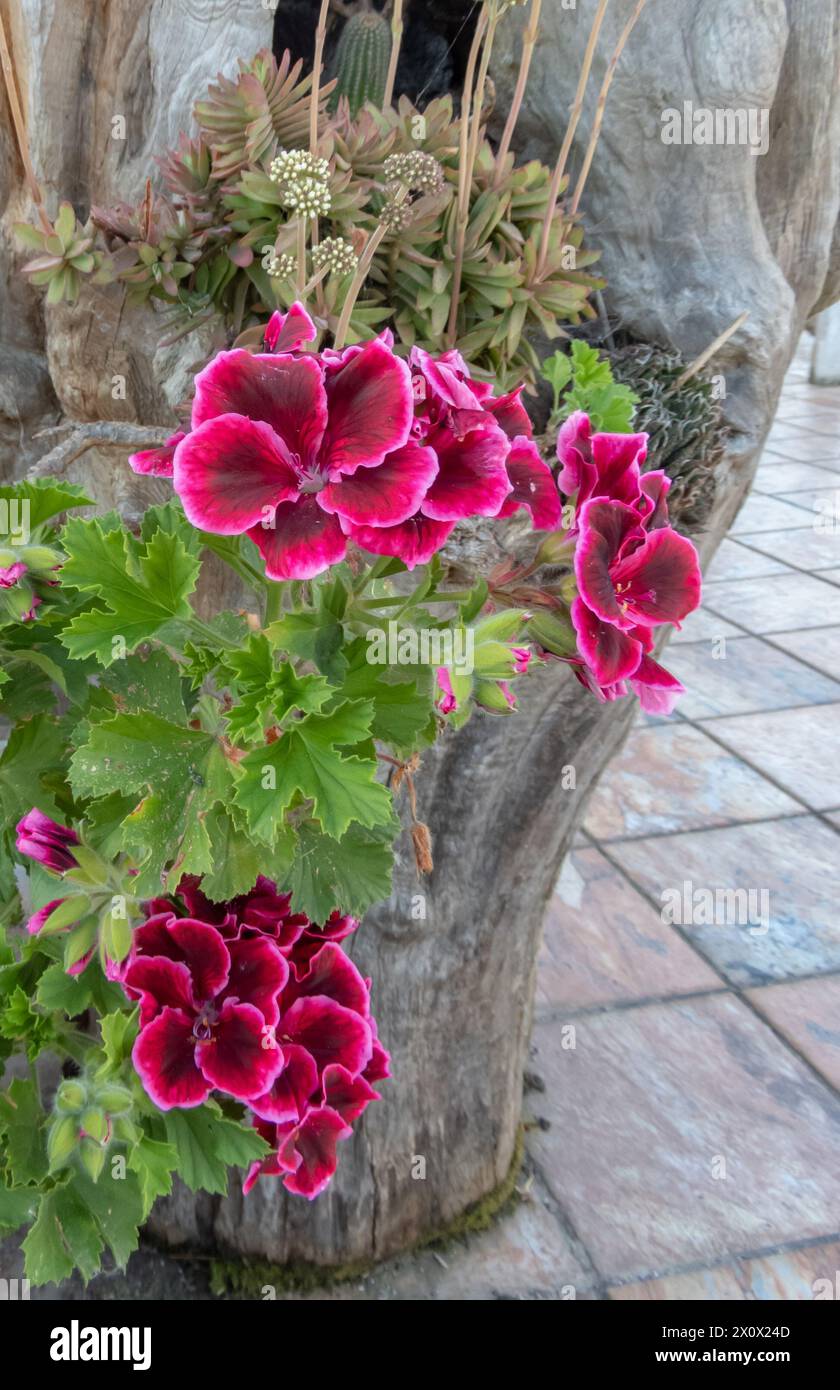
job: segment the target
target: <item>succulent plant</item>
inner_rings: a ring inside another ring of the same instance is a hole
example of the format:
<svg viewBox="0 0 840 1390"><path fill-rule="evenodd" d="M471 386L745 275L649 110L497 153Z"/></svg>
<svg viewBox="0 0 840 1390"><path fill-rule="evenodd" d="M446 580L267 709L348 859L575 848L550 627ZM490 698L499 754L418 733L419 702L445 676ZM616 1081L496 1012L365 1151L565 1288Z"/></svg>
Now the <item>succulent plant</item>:
<svg viewBox="0 0 840 1390"><path fill-rule="evenodd" d="M74 223L62 224L63 240L45 249L43 233L27 228L26 242L49 256L27 268L35 283L49 283L52 297L76 293L82 273L124 282L133 301L157 300L170 306L163 324L168 342L220 313L231 339L293 301L311 281L314 315L322 331L336 331L355 272L339 268L372 247L345 332L348 342L371 336L390 322L406 350L415 344L437 353L456 343L477 376L496 380L501 390L534 380L540 365L529 335L559 336L561 325L593 316L588 292L602 283L589 270L597 254L584 249L581 223L560 208L552 220L545 262L540 270L540 241L550 199L550 171L536 160L517 168L511 155L499 169L490 143L479 139L468 195L466 228L458 219L461 127L449 96L433 101L421 112L406 97L383 111L368 101L354 116L345 95L331 117L326 110L333 84L319 91L318 152L309 154L310 81L286 54L280 63L263 50L231 79L220 76L194 110L200 131L158 158L164 193L153 197L150 183L139 206L91 209L97 244ZM350 249L331 266L305 242L317 214L319 243L343 243ZM457 312L451 306L457 281Z"/></svg>
<svg viewBox="0 0 840 1390"><path fill-rule="evenodd" d="M611 353L611 363L615 379L631 387L638 398L632 428L649 434L647 468L662 468L673 481L669 501L672 513L684 527L695 528L702 526L708 517L715 495L715 474L724 450L726 434L720 401L714 397L712 382L698 374L674 390L686 364L679 353L653 344L633 344Z"/></svg>
<svg viewBox="0 0 840 1390"><path fill-rule="evenodd" d="M336 105L340 97L346 98L352 116L367 102L381 107L385 91L392 40L391 29L387 20L375 10L367 9L349 16L342 30L335 53L336 86L332 95L332 104Z"/></svg>
<svg viewBox="0 0 840 1390"><path fill-rule="evenodd" d="M79 224L72 205L62 203L52 231L42 230L25 223L16 224L14 230L19 241L23 246L41 253L23 267L23 271L34 285L47 287L47 303L54 304L64 301L74 303L78 296L82 278L99 269L102 257L94 250L94 239L88 230Z"/></svg>
<svg viewBox="0 0 840 1390"><path fill-rule="evenodd" d="M239 74L232 81L219 73L216 83L211 85L206 99L195 104L194 115L202 135L211 149L214 176L221 181L249 164L257 164L278 145L293 148L307 143L309 115L309 94L312 84L312 75L301 77L302 60L293 64L287 50L279 64L268 49L262 49L249 63L239 59ZM325 113L327 100L332 90L332 83L320 89L321 112Z"/></svg>

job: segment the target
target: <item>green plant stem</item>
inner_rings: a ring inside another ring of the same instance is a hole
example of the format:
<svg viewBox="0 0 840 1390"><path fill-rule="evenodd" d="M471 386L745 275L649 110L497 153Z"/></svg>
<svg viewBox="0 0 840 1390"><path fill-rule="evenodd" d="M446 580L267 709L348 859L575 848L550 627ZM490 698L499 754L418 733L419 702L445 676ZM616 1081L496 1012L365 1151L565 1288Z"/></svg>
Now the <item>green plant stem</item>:
<svg viewBox="0 0 840 1390"><path fill-rule="evenodd" d="M306 233L306 219L301 215L297 220L296 236L297 240L297 265L296 280L298 291L298 296L302 301L304 297L304 288L306 281L306 248L307 244Z"/></svg>
<svg viewBox="0 0 840 1390"><path fill-rule="evenodd" d="M186 626L201 640L201 644L213 647L220 647L226 650L239 650L239 642L225 638L220 634L216 632L207 624L195 616L186 621Z"/></svg>
<svg viewBox="0 0 840 1390"><path fill-rule="evenodd" d="M472 591L468 589L428 595L421 600L425 604L462 603L472 596ZM368 596L365 601L364 608L390 607L406 604L406 595L380 596Z"/></svg>
<svg viewBox="0 0 840 1390"><path fill-rule="evenodd" d="M279 619L283 610L284 584L275 581L269 584L266 595L264 622L264 628Z"/></svg>

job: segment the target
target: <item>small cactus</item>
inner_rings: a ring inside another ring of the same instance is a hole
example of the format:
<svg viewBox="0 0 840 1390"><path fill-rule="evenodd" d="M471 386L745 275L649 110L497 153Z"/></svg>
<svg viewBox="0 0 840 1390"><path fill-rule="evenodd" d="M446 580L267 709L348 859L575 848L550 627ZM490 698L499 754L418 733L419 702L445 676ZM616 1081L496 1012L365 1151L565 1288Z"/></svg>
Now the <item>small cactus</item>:
<svg viewBox="0 0 840 1390"><path fill-rule="evenodd" d="M368 101L381 108L384 98L392 40L390 24L382 15L371 9L353 15L347 20L338 42L335 59L337 82L332 99L333 106L341 96L347 97L352 117Z"/></svg>

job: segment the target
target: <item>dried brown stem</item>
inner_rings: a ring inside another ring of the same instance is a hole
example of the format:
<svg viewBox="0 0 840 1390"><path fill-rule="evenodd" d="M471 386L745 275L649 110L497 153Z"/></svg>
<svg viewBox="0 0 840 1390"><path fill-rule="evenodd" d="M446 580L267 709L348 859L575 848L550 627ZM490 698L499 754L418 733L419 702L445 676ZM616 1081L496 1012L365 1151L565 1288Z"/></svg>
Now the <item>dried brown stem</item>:
<svg viewBox="0 0 840 1390"><path fill-rule="evenodd" d="M312 83L310 103L310 120L309 139L310 153L316 156L318 144L318 123L321 73L327 26L327 18L330 6L330 0L321 0L318 23L316 30L312 75Z"/></svg>
<svg viewBox="0 0 840 1390"><path fill-rule="evenodd" d="M720 335L689 364L666 393L666 397L671 395L683 386L699 371L703 368L706 364L737 331L749 317L749 311L744 311Z"/></svg>
<svg viewBox="0 0 840 1390"><path fill-rule="evenodd" d="M391 20L392 42L382 108L388 108L392 103L394 86L403 33L403 0L395 0Z"/></svg>
<svg viewBox="0 0 840 1390"><path fill-rule="evenodd" d="M42 230L49 236L54 230L45 210L42 190L34 171L31 161L25 123L16 86L11 52L7 40L2 14L0 14L0 59L19 152L25 174L41 225Z"/></svg>
<svg viewBox="0 0 840 1390"><path fill-rule="evenodd" d="M488 23L487 5L483 4L475 29L468 59L463 88L459 135L459 154L456 237L456 251L451 294L451 302L447 333L450 343L454 343L457 330L457 316L464 257L464 248L469 212L469 195L471 184L471 168L469 164L470 120L472 111L473 85L478 56ZM480 121L480 105L477 116Z"/></svg>
<svg viewBox="0 0 840 1390"><path fill-rule="evenodd" d="M552 175L548 203L543 222L537 268L537 277L543 273L547 259L551 228L568 157L583 107L583 101L598 38L609 0L599 0L583 59L574 101L570 110L569 121Z"/></svg>
<svg viewBox="0 0 840 1390"><path fill-rule="evenodd" d="M542 0L531 0L531 11L528 24L523 33L523 45L518 76L509 112L497 153L494 178L494 185L498 186L501 181L503 170L525 94L530 67L537 38Z"/></svg>
<svg viewBox="0 0 840 1390"><path fill-rule="evenodd" d="M592 130L570 208L571 217L576 216L585 184L589 173L602 126L607 97L621 54L647 0L637 0L637 4L620 35L614 51L607 67L598 98Z"/></svg>

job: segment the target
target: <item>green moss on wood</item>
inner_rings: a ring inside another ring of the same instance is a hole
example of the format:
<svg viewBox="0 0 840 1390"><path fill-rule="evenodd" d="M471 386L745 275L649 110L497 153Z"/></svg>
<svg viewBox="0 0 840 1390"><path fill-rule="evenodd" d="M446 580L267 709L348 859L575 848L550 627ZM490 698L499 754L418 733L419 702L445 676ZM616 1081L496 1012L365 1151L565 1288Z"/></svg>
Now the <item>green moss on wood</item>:
<svg viewBox="0 0 840 1390"><path fill-rule="evenodd" d="M283 1265L245 1259L213 1259L210 1265L211 1291L218 1296L262 1299L265 1286L272 1287L276 1293L308 1293L362 1278L382 1265L376 1261L358 1261L330 1267L307 1262L293 1262ZM439 1250L486 1230L501 1216L513 1207L517 1200L516 1188L524 1154L524 1128L520 1126L508 1172L500 1184L483 1198L472 1204L450 1222L424 1236L413 1245L392 1258L399 1258L431 1248Z"/></svg>

